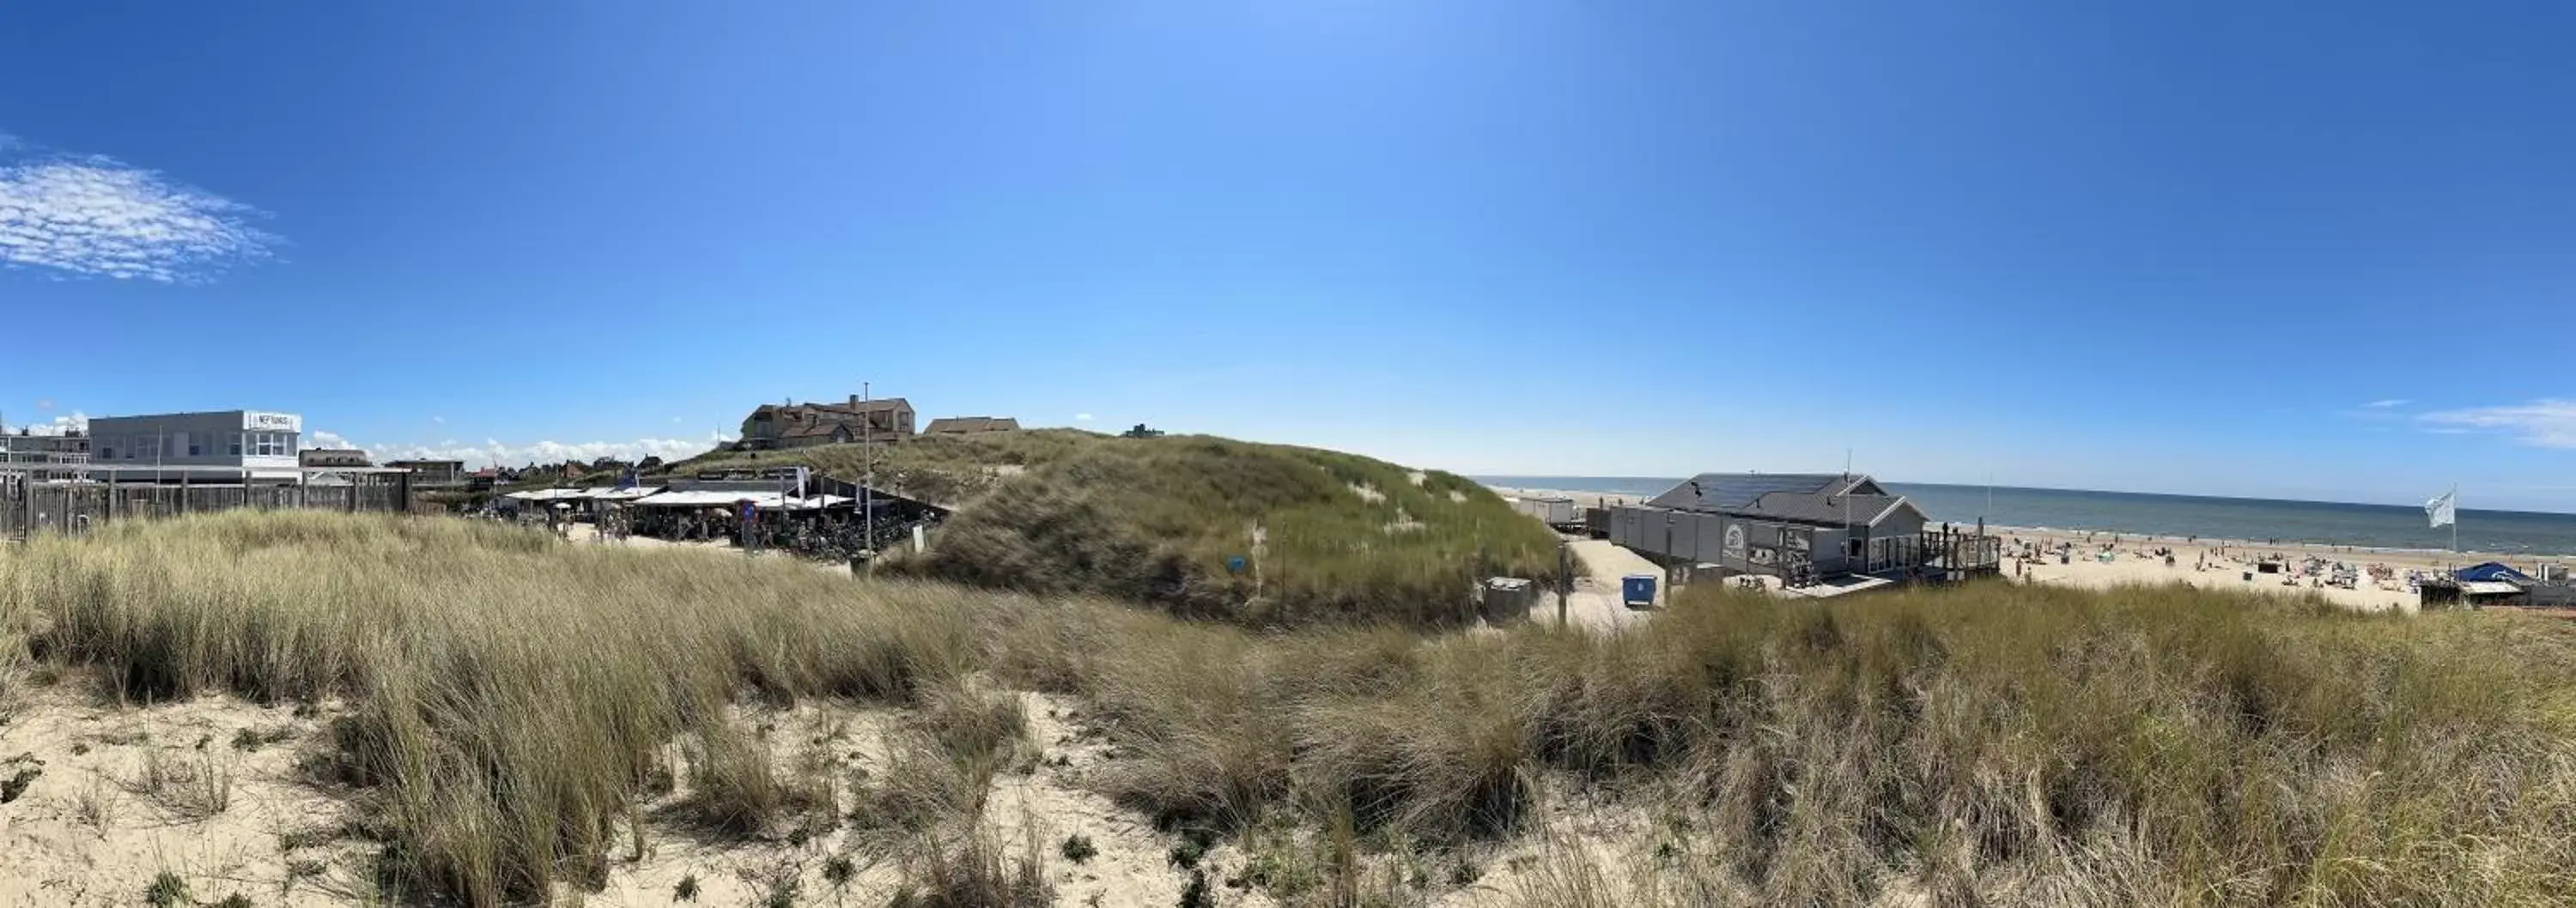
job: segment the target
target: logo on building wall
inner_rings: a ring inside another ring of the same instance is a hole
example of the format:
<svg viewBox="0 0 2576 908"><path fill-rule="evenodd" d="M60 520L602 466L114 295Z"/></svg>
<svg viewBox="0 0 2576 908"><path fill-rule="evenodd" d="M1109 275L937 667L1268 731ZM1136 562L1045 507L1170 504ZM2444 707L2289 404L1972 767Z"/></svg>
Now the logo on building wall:
<svg viewBox="0 0 2576 908"><path fill-rule="evenodd" d="M1771 547L1751 547L1747 560L1750 564L1758 566L1770 566L1779 562L1778 549Z"/></svg>
<svg viewBox="0 0 2576 908"><path fill-rule="evenodd" d="M296 414L251 412L244 414L244 428L248 430L300 432L300 416Z"/></svg>
<svg viewBox="0 0 2576 908"><path fill-rule="evenodd" d="M1742 525L1729 523L1725 529L1723 539L1723 551L1725 555L1732 557L1743 557L1746 551L1746 538Z"/></svg>
<svg viewBox="0 0 2576 908"><path fill-rule="evenodd" d="M1803 529L1790 529L1783 532L1783 545L1790 552L1800 555L1804 555L1810 552L1812 547L1812 531Z"/></svg>

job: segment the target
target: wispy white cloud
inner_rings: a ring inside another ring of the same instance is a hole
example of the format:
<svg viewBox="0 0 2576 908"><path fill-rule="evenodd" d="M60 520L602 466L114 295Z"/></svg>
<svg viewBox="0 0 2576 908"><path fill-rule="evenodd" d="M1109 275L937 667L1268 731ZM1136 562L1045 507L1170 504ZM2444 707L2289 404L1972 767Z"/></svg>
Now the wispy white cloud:
<svg viewBox="0 0 2576 908"><path fill-rule="evenodd" d="M1094 420L1093 414L1087 413L1079 413L1074 416L1075 420L1081 422L1089 422Z"/></svg>
<svg viewBox="0 0 2576 908"><path fill-rule="evenodd" d="M2372 401L2362 405L2369 409L2387 409L2401 407L2412 402L2407 399L2384 399Z"/></svg>
<svg viewBox="0 0 2576 908"><path fill-rule="evenodd" d="M443 415L433 415L431 418L434 423L443 425L446 421Z"/></svg>
<svg viewBox="0 0 2576 908"><path fill-rule="evenodd" d="M2551 448L2576 448L2576 401L2545 399L2524 404L2458 409L2421 414L2417 418L2426 431L2442 434L2490 433L2510 436L2527 445Z"/></svg>
<svg viewBox="0 0 2576 908"><path fill-rule="evenodd" d="M52 154L0 136L0 266L39 268L76 275L177 282L201 280L234 264L268 258L282 239L251 225L265 213L230 199L169 180L159 172L135 167L109 157Z"/></svg>

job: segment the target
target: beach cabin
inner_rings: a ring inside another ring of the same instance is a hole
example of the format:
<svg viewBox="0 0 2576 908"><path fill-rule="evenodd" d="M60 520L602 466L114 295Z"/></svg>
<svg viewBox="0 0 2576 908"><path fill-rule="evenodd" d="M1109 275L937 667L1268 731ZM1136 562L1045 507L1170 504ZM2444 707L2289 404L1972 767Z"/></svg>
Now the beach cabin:
<svg viewBox="0 0 2576 908"><path fill-rule="evenodd" d="M1506 499L1516 510L1529 515L1553 527L1567 527L1582 523L1581 511L1570 498L1558 497L1523 496Z"/></svg>
<svg viewBox="0 0 2576 908"><path fill-rule="evenodd" d="M1862 474L1705 473L1691 478L1642 505L1611 508L1609 539L1660 562L1728 575L1753 574L1780 577L1793 582L1856 575L1921 578L1927 569L1947 576L1994 569L2001 549L1992 537L1926 531L1931 519L1920 508Z"/></svg>

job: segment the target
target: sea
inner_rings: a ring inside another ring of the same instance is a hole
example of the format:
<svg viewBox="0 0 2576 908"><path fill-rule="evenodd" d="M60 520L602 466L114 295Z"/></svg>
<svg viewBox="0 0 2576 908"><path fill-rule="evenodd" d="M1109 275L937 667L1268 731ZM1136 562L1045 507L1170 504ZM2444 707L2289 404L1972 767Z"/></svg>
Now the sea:
<svg viewBox="0 0 2576 908"><path fill-rule="evenodd" d="M2345 503L2053 489L1883 482L1892 492L1906 496L1936 521L1973 524L1982 517L1988 525L2035 529L2118 532L2220 539L2337 545L2365 549L2450 551L2452 529L2431 527L2421 507ZM2465 551L2554 557L2576 555L2576 514L2461 509L2458 522L2458 546ZM1681 483L1680 478L1544 476L1471 476L1487 485L1652 496Z"/></svg>

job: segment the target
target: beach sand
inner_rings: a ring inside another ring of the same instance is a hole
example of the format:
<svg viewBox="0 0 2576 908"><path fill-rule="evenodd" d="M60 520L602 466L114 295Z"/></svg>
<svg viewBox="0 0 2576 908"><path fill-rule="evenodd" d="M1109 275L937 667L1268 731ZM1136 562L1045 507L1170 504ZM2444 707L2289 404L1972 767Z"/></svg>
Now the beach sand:
<svg viewBox="0 0 2576 908"><path fill-rule="evenodd" d="M2409 575L2430 576L2485 562L2500 562L2530 573L2538 568L2532 557L2490 553L2378 549L2345 546L2206 539L2122 533L1998 528L1988 530L2006 541L2005 576L2026 575L2025 579L2097 588L2126 584L2186 583L2197 587L2297 594L2314 591L2333 603L2366 610L2415 611L2419 599L2408 583ZM2331 574L2337 564L2363 571L2358 589L2311 586L2305 567L2320 564L2322 574ZM2025 560L2017 556L2026 544L2042 549L2069 544L2072 556L2062 565L2054 555ZM2284 562L2290 574L2245 574L2267 559ZM2176 564L2169 568L2153 551L2171 549ZM2113 555L2107 563L2097 557L2106 549ZM2558 559L2538 559L2537 563L2564 564ZM2388 579L2373 582L2373 569Z"/></svg>

